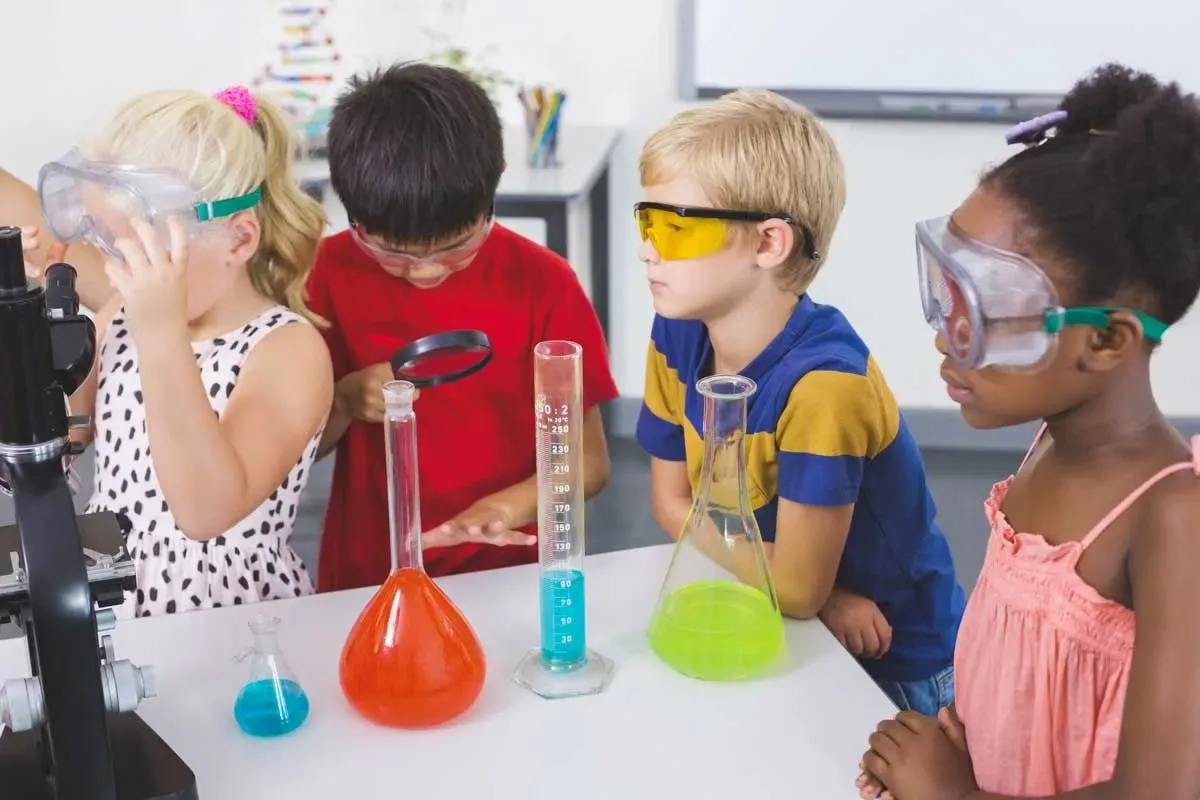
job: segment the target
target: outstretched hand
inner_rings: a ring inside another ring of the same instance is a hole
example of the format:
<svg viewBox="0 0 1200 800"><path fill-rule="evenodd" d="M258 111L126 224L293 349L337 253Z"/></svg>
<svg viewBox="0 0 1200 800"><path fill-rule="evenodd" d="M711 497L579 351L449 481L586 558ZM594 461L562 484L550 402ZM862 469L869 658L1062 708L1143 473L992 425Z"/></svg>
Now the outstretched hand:
<svg viewBox="0 0 1200 800"><path fill-rule="evenodd" d="M509 514L505 509L483 500L474 504L454 518L439 526L422 534L422 547L429 548L451 546L466 543L476 543L496 546L531 545L537 541L536 537L515 529Z"/></svg>

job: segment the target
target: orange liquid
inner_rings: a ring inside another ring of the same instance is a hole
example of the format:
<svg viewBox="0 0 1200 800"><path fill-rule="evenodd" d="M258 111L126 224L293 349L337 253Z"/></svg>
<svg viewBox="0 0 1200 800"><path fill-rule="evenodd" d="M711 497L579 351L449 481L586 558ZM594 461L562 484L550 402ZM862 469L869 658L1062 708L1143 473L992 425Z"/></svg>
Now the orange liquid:
<svg viewBox="0 0 1200 800"><path fill-rule="evenodd" d="M442 724L469 710L482 691L486 670L485 656L475 633L461 612L424 571L412 567L395 570L360 615L343 648L340 665L340 682L345 697L360 714L379 725L401 728L421 728Z"/></svg>

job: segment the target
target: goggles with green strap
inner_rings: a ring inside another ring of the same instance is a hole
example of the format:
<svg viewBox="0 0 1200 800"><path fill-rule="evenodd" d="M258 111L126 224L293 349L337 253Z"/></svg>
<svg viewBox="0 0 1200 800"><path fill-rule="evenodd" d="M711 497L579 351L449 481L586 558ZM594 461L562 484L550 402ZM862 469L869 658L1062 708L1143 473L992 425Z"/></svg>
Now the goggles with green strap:
<svg viewBox="0 0 1200 800"><path fill-rule="evenodd" d="M1059 334L1068 326L1108 327L1110 313L1126 310L1139 320L1146 340L1160 342L1169 325L1139 310L1108 307L1064 307L1060 305L1053 285L1041 269L1020 255L997 249L970 237L954 225L949 216L917 223L916 242L922 302L927 322L944 336L951 358L964 371L991 366L1012 371L1035 370L1053 357Z"/></svg>
<svg viewBox="0 0 1200 800"><path fill-rule="evenodd" d="M241 196L210 201L200 200L186 180L168 171L91 161L84 158L78 149L73 149L64 156L43 166L39 173L38 192L44 219L54 237L63 242L82 241L94 245L109 255L120 259L114 241L123 236L132 236L129 220L136 217L144 218L155 228L164 243L168 240L167 220L173 216L183 219L190 238L201 233L201 225L254 207L261 201L261 187Z"/></svg>

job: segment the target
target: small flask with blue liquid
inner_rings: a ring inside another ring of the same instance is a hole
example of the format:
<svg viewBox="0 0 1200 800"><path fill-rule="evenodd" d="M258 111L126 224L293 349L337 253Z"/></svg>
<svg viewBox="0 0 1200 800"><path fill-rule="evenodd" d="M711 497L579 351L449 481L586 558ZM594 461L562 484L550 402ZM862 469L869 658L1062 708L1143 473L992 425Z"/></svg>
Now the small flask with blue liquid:
<svg viewBox="0 0 1200 800"><path fill-rule="evenodd" d="M259 737L277 737L293 732L305 722L309 713L309 699L284 659L277 635L280 619L268 616L260 616L248 623L254 637L254 646L237 660L251 659L250 677L238 695L234 708L234 718L244 733Z"/></svg>

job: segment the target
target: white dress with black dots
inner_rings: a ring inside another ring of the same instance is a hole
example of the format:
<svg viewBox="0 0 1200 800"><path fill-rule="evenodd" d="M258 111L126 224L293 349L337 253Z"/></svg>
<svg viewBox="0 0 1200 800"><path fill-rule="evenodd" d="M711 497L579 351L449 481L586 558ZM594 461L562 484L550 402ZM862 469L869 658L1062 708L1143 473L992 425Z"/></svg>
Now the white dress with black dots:
<svg viewBox="0 0 1200 800"><path fill-rule="evenodd" d="M114 318L102 342L95 411L95 479L88 511L107 510L125 516L132 525L125 544L136 565L138 588L131 611L139 617L294 597L312 593L313 584L303 562L289 545L300 499L320 440L319 432L277 490L257 508L221 536L206 542L191 541L179 530L163 494L154 467L147 430L136 348L122 312ZM231 334L191 345L214 411L221 416L235 387L242 366L254 345L283 325L308 323L299 315L278 305Z"/></svg>

